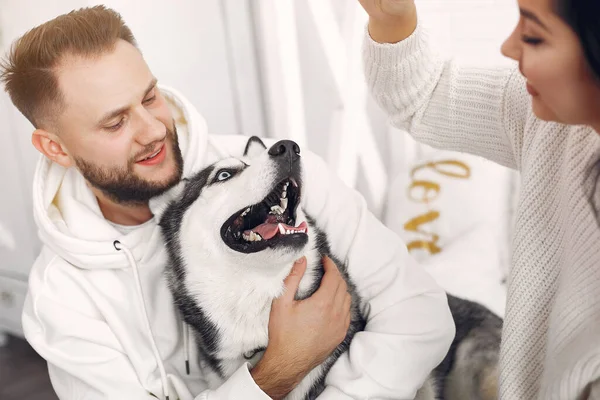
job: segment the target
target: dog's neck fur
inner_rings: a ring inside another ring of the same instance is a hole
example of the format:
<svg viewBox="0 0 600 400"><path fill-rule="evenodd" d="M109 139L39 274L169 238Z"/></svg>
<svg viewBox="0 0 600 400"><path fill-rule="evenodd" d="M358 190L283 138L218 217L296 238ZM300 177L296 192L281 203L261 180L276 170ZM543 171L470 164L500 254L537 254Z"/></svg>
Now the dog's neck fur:
<svg viewBox="0 0 600 400"><path fill-rule="evenodd" d="M186 278L188 291L208 317L218 328L223 338L233 338L226 341L235 344L235 348L221 349L232 358L258 347L265 345L268 337L268 321L272 301L283 294L284 280L289 274L293 265L289 263L268 268L252 269L237 262L227 265L208 260L201 265L188 269ZM309 233L309 239L304 254L307 259L307 268L301 281L297 296L302 299L314 288L315 280L321 277L316 273L321 267L321 255L314 236ZM259 331L263 333L251 343L243 343L244 332ZM265 271L277 271L271 275Z"/></svg>

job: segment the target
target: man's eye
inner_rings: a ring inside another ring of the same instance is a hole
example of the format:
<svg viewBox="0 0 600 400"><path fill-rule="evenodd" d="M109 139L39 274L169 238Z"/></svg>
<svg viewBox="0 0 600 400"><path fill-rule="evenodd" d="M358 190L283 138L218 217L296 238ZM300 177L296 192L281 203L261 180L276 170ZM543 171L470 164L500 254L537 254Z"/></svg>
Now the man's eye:
<svg viewBox="0 0 600 400"><path fill-rule="evenodd" d="M151 104L155 101L156 97L156 95L153 96L144 100L143 103L145 105Z"/></svg>
<svg viewBox="0 0 600 400"><path fill-rule="evenodd" d="M123 124L124 119L122 118L117 124L110 126L109 126L105 128L111 131L115 131L119 129Z"/></svg>

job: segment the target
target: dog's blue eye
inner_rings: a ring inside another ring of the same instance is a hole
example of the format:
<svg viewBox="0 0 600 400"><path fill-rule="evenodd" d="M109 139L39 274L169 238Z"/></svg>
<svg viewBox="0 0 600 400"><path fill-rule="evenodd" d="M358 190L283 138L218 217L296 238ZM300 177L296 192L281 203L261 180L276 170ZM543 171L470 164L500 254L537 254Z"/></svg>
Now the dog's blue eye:
<svg viewBox="0 0 600 400"><path fill-rule="evenodd" d="M217 176L217 181L223 181L230 178L233 175L228 171L221 171Z"/></svg>

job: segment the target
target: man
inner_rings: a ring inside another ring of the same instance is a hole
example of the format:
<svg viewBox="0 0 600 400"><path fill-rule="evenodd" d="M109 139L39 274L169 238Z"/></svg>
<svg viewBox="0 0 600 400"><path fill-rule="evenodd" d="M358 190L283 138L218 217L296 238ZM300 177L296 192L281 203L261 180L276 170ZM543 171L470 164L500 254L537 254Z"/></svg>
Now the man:
<svg viewBox="0 0 600 400"><path fill-rule="evenodd" d="M42 154L34 179L34 213L44 247L32 270L22 323L29 343L48 361L50 377L58 396L67 399L145 399L154 397L176 399L262 399L283 397L340 342L346 327L344 306L335 301L335 290L323 288L302 303L292 299L304 269L301 261L286 281L288 293L273 304L269 329L269 345L262 360L250 372L246 364L218 389L209 391L200 373L195 349L190 347L162 275L166 260L164 248L148 202L200 168L227 155L242 153L247 137L207 135L203 119L177 91L159 86L137 48L133 35L116 12L99 6L64 14L28 32L14 44L1 75L13 103L35 126L31 141ZM356 335L349 352L339 359L327 377L327 389L319 398L412 398L432 368L442 360L453 338L454 328L444 292L408 257L405 246L368 212L362 198L329 173L324 162L312 154L304 152L306 194L302 206L320 222L330 238L333 252L346 262L364 302L364 311L368 319L366 331ZM346 288L334 267L324 278L336 284L327 287Z"/></svg>

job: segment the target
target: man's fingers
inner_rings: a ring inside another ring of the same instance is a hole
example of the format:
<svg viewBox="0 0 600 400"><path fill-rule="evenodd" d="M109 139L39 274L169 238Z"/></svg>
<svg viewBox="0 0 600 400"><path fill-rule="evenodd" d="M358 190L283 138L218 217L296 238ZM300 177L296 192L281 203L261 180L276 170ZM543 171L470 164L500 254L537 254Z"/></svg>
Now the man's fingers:
<svg viewBox="0 0 600 400"><path fill-rule="evenodd" d="M326 274L330 271L334 273L338 273L339 275L339 270L337 266L333 261L332 259L327 256L324 256L322 260L323 262L324 269Z"/></svg>
<svg viewBox="0 0 600 400"><path fill-rule="evenodd" d="M306 258L302 256L302 258L296 261L289 275L285 278L284 283L285 289L284 293L280 298L281 300L286 301L293 301L295 295L297 291L302 278L306 270L307 264Z"/></svg>
<svg viewBox="0 0 600 400"><path fill-rule="evenodd" d="M350 312L351 303L352 299L350 294L346 292L343 297L341 301L337 303L335 307L339 307L339 314L343 321L344 320L349 320L351 316L351 310Z"/></svg>
<svg viewBox="0 0 600 400"><path fill-rule="evenodd" d="M333 261L329 257L325 256L323 259L324 275L321 281L320 287L314 295L321 296L330 293L330 296L334 296L339 286L343 281L343 279L337 267Z"/></svg>
<svg viewBox="0 0 600 400"><path fill-rule="evenodd" d="M349 313L345 321L346 331L349 327L351 322L351 314Z"/></svg>
<svg viewBox="0 0 600 400"><path fill-rule="evenodd" d="M350 294L348 293L346 293L343 304L343 309L346 315L350 318L351 312L350 310L351 306L352 298Z"/></svg>
<svg viewBox="0 0 600 400"><path fill-rule="evenodd" d="M334 307L342 307L346 299L346 298L349 294L347 290L347 285L345 281L342 278L336 290L334 301Z"/></svg>

